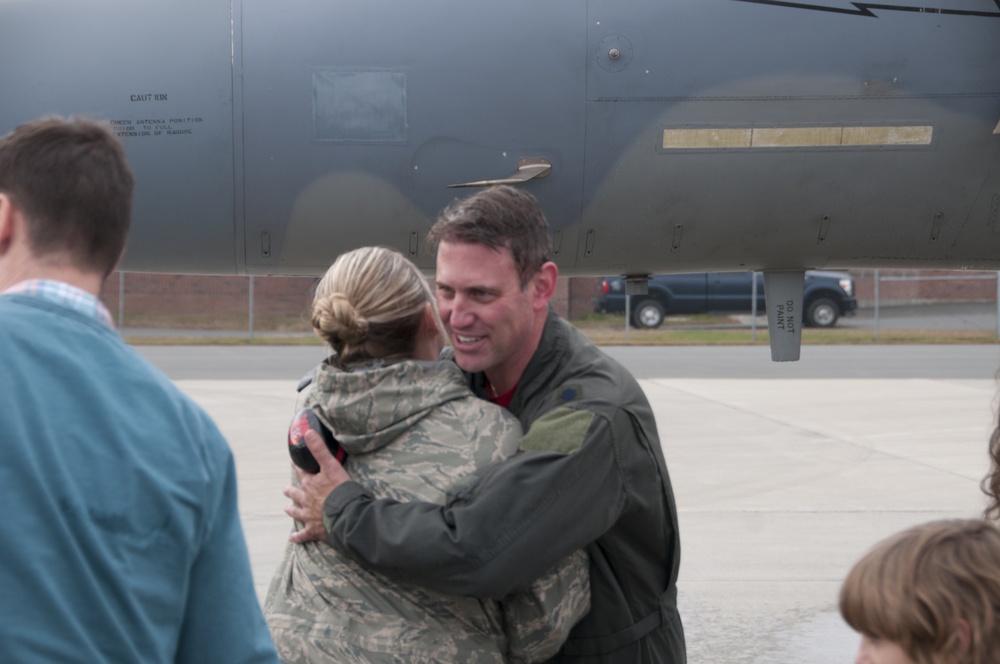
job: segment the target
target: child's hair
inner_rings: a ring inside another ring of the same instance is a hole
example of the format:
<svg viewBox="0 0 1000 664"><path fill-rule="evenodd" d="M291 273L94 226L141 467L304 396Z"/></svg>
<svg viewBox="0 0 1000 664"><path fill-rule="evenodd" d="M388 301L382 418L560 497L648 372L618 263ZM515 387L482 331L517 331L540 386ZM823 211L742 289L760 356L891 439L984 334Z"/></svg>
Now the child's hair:
<svg viewBox="0 0 1000 664"><path fill-rule="evenodd" d="M312 322L315 333L333 348L341 364L372 359L409 358L414 353L421 319L429 302L436 318L437 314L434 296L427 281L414 264L394 250L381 247L363 247L339 256L317 285L312 312Z"/></svg>
<svg viewBox="0 0 1000 664"><path fill-rule="evenodd" d="M994 664L1000 661L1000 529L989 521L972 519L936 521L911 528L881 541L855 564L842 585L839 603L841 613L846 622L859 633L896 642L916 664ZM959 627L967 624L967 636Z"/></svg>
<svg viewBox="0 0 1000 664"><path fill-rule="evenodd" d="M990 459L990 473L981 481L981 488L988 498L988 505L984 512L984 516L989 519L1000 519L1000 421L992 431L988 443L988 452ZM1000 405L997 410L1000 416Z"/></svg>

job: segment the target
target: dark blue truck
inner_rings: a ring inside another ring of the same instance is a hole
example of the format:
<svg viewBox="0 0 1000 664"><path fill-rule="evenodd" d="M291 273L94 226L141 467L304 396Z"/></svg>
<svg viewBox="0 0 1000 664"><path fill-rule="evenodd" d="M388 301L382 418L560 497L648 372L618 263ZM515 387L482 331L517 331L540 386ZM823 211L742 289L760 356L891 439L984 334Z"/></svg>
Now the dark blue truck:
<svg viewBox="0 0 1000 664"><path fill-rule="evenodd" d="M632 295L631 304L632 320L636 327L657 328L668 314L720 312L752 312L752 286L751 275L756 275L757 289L757 311L761 316L766 312L762 272L742 272L738 273L711 272L679 274L653 275L648 284L648 295ZM803 306L803 325L813 327L832 327L840 317L853 315L857 308L853 278L847 273L820 271L806 271L805 276ZM594 296L594 309L599 312L625 313L625 283L622 277L605 277L600 284L600 294Z"/></svg>

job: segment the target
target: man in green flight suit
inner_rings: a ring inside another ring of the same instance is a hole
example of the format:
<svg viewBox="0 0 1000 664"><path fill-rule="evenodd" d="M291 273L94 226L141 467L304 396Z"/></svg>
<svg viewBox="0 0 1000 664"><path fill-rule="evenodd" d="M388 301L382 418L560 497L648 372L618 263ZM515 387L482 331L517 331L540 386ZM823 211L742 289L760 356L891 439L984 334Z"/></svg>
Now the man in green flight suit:
<svg viewBox="0 0 1000 664"><path fill-rule="evenodd" d="M295 543L323 539L365 567L445 593L498 598L525 587L571 551L584 546L590 556L591 612L576 625L554 661L686 663L684 636L675 600L680 554L676 507L651 408L635 378L549 309L559 273L552 259L547 222L533 195L502 185L485 190L445 208L429 235L437 249L436 298L458 362L478 395L508 408L520 421L526 433L519 454L455 485L444 505L375 500L329 455L319 437L306 437L322 468L318 475L302 474L302 488L288 487L284 493L295 503L285 511L306 526L291 537Z"/></svg>

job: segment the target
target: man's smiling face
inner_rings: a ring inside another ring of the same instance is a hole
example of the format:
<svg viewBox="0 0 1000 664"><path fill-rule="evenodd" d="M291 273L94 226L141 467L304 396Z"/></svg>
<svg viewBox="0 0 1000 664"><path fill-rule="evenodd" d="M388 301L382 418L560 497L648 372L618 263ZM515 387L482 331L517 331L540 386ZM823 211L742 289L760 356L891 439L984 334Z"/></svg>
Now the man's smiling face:
<svg viewBox="0 0 1000 664"><path fill-rule="evenodd" d="M454 347L456 361L464 371L484 373L496 391L502 394L515 386L537 346L536 332L538 308L535 295L534 278L523 290L509 248L497 250L482 244L458 242L441 242L438 248L436 277L437 299L441 317ZM547 310L547 302L541 307Z"/></svg>

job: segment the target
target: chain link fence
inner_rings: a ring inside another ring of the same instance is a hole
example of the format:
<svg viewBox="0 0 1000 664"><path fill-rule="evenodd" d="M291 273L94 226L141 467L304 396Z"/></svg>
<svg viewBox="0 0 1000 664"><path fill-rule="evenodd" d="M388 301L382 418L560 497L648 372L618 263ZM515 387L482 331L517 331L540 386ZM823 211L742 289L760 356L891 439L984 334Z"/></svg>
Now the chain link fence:
<svg viewBox="0 0 1000 664"><path fill-rule="evenodd" d="M251 276L218 276L115 272L106 281L100 295L122 335L132 339L188 339L209 337L253 340L259 337L297 337L314 338L310 318L312 300L319 277ZM590 312L593 278L561 279L552 305L563 317L572 318Z"/></svg>
<svg viewBox="0 0 1000 664"><path fill-rule="evenodd" d="M874 338L879 339L882 328L978 330L992 329L1000 341L1000 272L954 271L904 271L874 270L860 275L864 277L858 280L858 300L868 306L861 310L871 322Z"/></svg>
<svg viewBox="0 0 1000 664"><path fill-rule="evenodd" d="M123 336L134 338L174 338L225 337L252 341L258 337L313 337L309 314L317 277L275 277L206 276L117 272L110 276L100 294ZM835 327L853 329L870 329L876 341L884 328L993 330L1000 340L1000 311L997 306L1000 277L998 272L901 270L852 270L854 295L859 305L855 316L840 318ZM598 308L606 278L596 277L561 278L553 304L560 314L572 320L583 320ZM746 327L753 334L767 327L763 305L752 310L754 295L748 278L744 292L733 295L746 301L745 310L707 319L705 325ZM691 315L671 311L667 305L662 320L663 328L690 323ZM635 318L643 298L632 295L629 300L631 318Z"/></svg>
<svg viewBox="0 0 1000 664"><path fill-rule="evenodd" d="M257 336L311 336L310 307L318 277L256 277L183 275L116 272L107 279L100 295L124 337L199 337L210 336L245 337L252 340Z"/></svg>
<svg viewBox="0 0 1000 664"><path fill-rule="evenodd" d="M1000 310L997 305L1000 288L1000 273L980 271L885 270L852 270L831 272L807 272L802 313L806 327L828 327L832 329L850 329L860 333L870 330L874 339L878 340L882 329L977 331L988 331L1000 340ZM596 313L625 314L620 320L625 326L626 339L630 328L658 328L662 330L686 328L747 328L756 341L756 332L767 328L762 273L703 273L656 275L647 283L647 293L627 295L630 286L619 277L600 277L594 287L594 309ZM857 302L856 310L846 305L847 294Z"/></svg>

